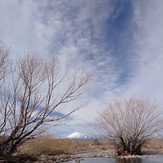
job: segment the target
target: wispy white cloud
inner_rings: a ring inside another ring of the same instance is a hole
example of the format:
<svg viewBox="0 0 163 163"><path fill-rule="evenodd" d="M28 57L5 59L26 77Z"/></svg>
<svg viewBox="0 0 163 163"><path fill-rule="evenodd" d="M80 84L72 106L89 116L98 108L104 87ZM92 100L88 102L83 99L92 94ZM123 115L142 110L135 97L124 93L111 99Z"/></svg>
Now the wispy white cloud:
<svg viewBox="0 0 163 163"><path fill-rule="evenodd" d="M116 10L115 14L114 3L106 1L72 1L41 1L43 2L30 0L28 1L23 1L13 0L12 3L6 0L2 0L0 9L1 13L0 22L1 26L0 27L4 36L5 41L12 47L12 55L15 56L18 54L23 56L28 49L38 52L43 57L47 58L54 54L60 56L63 60L67 62L75 68L91 71L95 77L92 89L88 96L90 103L86 108L76 113L75 118L73 123L89 123L93 118L104 103L108 102L108 98L116 97L117 93L115 90L119 77L120 71L116 66L118 60L114 55L113 47L111 43L111 38L106 32L107 30L112 31L110 26L108 26L107 22L114 17L121 8Z"/></svg>
<svg viewBox="0 0 163 163"><path fill-rule="evenodd" d="M25 1L13 0L1 0L0 5L0 30L6 43L11 47L12 56L23 55L29 50L38 52L41 57L49 58L53 55L57 55L65 62L69 63L73 69L79 69L85 71L91 71L94 76L94 81L91 88L86 97L90 101L87 107L75 113L74 120L69 124L82 124L80 129L83 130L83 126L91 122L96 115L98 111L115 98L120 98L134 95L143 98L154 98L160 101L163 93L161 85L163 81L163 76L162 72L163 66L163 56L162 58L163 47L162 43L163 39L162 21L163 11L161 7L163 2L159 0L155 2L151 0L147 1L114 1L102 0L104 1L92 0L87 1L79 0L57 0L53 1L49 0L36 1L32 0ZM69 131L70 133L73 129L73 126Z"/></svg>
<svg viewBox="0 0 163 163"><path fill-rule="evenodd" d="M163 39L163 32L162 27L163 23L162 20L163 12L162 8L163 2L158 0L156 4L154 1L143 1L142 3L138 2L135 3L134 10L134 19L137 30L133 33L135 34L134 49L135 56L138 61L138 62L135 73L129 85L128 86L126 93L130 95L133 94L139 96L137 97L156 99L156 101L161 102L161 106L163 104L162 102L162 98L163 88L162 90L163 74L162 70L163 68L163 47L162 43Z"/></svg>

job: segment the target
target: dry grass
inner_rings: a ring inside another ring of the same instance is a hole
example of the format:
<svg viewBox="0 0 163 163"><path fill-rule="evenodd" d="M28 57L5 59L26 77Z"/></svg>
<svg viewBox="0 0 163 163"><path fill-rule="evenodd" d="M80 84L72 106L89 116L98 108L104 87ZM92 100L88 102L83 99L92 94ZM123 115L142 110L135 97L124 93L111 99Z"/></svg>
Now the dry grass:
<svg viewBox="0 0 163 163"><path fill-rule="evenodd" d="M22 154L26 154L43 155L51 155L68 154L74 154L78 151L86 150L90 148L90 143L92 143L93 142L85 141L77 141L65 139L61 139L47 138L37 138L39 139L34 139L27 142L18 149L18 152Z"/></svg>
<svg viewBox="0 0 163 163"><path fill-rule="evenodd" d="M18 149L18 153L21 154L25 154L37 156L42 155L51 155L70 154L74 154L86 152L88 151L88 152L94 148L97 148L103 150L114 149L114 147L109 143L105 141L101 141L100 140L99 145L95 145L94 146L93 141L80 141L65 139L57 139L46 137L42 138L33 139L27 142ZM163 140L159 139L155 140L153 140L148 142L145 146L146 149L157 149L155 150L163 149Z"/></svg>
<svg viewBox="0 0 163 163"><path fill-rule="evenodd" d="M152 140L145 144L145 147L149 149L155 149L156 150L163 149L163 139L155 139L153 140Z"/></svg>

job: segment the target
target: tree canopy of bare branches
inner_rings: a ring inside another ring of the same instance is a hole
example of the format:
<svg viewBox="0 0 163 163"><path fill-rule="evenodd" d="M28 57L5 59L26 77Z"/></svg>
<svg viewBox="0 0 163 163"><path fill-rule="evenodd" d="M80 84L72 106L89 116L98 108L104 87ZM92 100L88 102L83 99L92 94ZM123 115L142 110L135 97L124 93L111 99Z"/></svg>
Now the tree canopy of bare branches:
<svg viewBox="0 0 163 163"><path fill-rule="evenodd" d="M9 64L8 57L8 51L1 47L0 52L0 80L1 84L0 91L0 155L4 156L12 154L17 148L21 144L31 138L33 138L43 132L44 128L44 125L51 123L55 126L56 125L60 125L60 121L71 115L74 112L81 108L85 104L78 106L70 106L73 108L66 108L68 103L70 103L80 97L84 92L90 80L90 76L87 74L82 74L63 67L62 63L60 63L58 59L54 58L51 61L47 62L42 61L37 55L27 55L17 60L16 64ZM61 110L64 113L59 114Z"/></svg>
<svg viewBox="0 0 163 163"><path fill-rule="evenodd" d="M108 139L112 142L116 149L118 155L139 154L140 156L142 146L149 140L153 138L162 128L162 115L159 111L159 107L153 101L153 103L148 100L139 100L135 98L128 98L130 99L125 99L120 101L116 101L106 106L106 109L100 113L95 122L95 126L98 131Z"/></svg>

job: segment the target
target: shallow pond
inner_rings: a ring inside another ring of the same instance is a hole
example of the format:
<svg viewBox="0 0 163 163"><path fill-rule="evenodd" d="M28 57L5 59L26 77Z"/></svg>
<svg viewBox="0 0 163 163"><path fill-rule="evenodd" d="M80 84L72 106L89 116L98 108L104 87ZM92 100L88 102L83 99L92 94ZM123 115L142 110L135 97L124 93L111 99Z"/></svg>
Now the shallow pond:
<svg viewBox="0 0 163 163"><path fill-rule="evenodd" d="M109 158L101 158L97 157L93 158L88 158L80 159L80 163L163 163L163 155L156 155L152 156L143 156L140 158L125 158L121 159ZM70 163L79 163L77 159L76 161L74 160L72 161L67 162Z"/></svg>

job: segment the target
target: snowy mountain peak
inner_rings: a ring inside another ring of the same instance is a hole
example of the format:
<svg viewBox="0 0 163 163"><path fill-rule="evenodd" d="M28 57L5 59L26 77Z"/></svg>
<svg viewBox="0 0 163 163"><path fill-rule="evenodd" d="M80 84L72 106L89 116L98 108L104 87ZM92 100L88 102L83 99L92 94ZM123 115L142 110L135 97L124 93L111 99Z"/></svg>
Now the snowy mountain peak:
<svg viewBox="0 0 163 163"><path fill-rule="evenodd" d="M66 138L70 139L74 139L83 140L91 140L95 139L95 137L91 135L87 134L84 134L79 132L75 132L71 134Z"/></svg>

